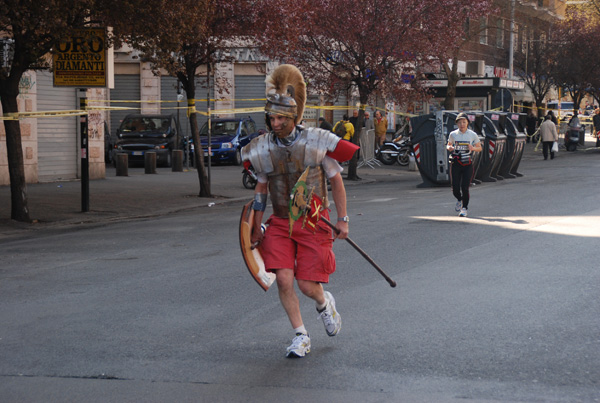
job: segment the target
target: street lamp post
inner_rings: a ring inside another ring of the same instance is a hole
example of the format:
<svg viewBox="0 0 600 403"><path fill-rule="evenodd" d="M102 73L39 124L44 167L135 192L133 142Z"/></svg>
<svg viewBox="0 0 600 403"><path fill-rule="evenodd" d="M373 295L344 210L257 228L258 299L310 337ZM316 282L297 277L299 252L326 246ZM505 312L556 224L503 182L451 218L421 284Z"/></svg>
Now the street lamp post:
<svg viewBox="0 0 600 403"><path fill-rule="evenodd" d="M510 24L509 57L509 78L511 79L513 78L514 58L514 36L515 14L515 0L511 0Z"/></svg>

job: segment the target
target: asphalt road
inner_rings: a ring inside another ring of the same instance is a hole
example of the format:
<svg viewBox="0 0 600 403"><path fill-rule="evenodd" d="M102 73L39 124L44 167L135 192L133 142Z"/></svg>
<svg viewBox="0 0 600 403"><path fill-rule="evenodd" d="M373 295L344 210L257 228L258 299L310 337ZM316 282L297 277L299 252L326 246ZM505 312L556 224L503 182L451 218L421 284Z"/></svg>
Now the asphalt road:
<svg viewBox="0 0 600 403"><path fill-rule="evenodd" d="M301 297L304 320L312 340L312 353L300 360L283 358L292 334L274 288L265 293L249 277L238 252L237 230L241 201L166 216L32 233L30 237L0 242L0 400L4 402L248 402L252 401L385 402L600 402L600 251L600 151L560 153L554 161L529 160L523 170L525 177L473 187L468 219L457 217L449 188L422 189L399 179L348 187L351 236L399 285L393 289L346 242L335 242L338 268L326 290L332 291L343 319L342 331L337 337L328 338L311 302Z"/></svg>

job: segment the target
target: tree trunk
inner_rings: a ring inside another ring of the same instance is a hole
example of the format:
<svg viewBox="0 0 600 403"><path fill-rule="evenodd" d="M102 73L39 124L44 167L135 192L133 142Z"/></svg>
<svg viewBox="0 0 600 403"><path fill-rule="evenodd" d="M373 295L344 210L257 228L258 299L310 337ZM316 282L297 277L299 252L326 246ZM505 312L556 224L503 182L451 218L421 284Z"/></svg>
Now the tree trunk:
<svg viewBox="0 0 600 403"><path fill-rule="evenodd" d="M11 194L11 219L23 222L31 222L29 214L22 143L19 120L4 120L6 136L6 142ZM18 113L18 108L17 97L19 92L18 87L22 74L12 74L7 78L0 81L0 98L4 115L11 113Z"/></svg>
<svg viewBox="0 0 600 403"><path fill-rule="evenodd" d="M200 189L199 192L199 197L212 197L210 189L210 185L204 163L204 153L199 135L199 130L196 113L189 113L189 119L194 147L194 158L199 180ZM195 104L195 66L187 69L188 73L187 76L179 72L178 76L187 95L188 107L193 108Z"/></svg>
<svg viewBox="0 0 600 403"><path fill-rule="evenodd" d="M444 102L443 106L445 110L454 110L454 100L455 102L457 84L459 79L457 69L458 63L453 61L452 70L444 61L443 66L445 71L448 79L447 92ZM456 56L453 60L458 60L457 54Z"/></svg>
<svg viewBox="0 0 600 403"><path fill-rule="evenodd" d="M191 113L189 117L190 125L192 131L192 135L194 147L194 156L199 180L200 188L199 197L211 197L210 186L204 162L204 153L199 135L199 130L196 113ZM187 103L194 101L189 99Z"/></svg>

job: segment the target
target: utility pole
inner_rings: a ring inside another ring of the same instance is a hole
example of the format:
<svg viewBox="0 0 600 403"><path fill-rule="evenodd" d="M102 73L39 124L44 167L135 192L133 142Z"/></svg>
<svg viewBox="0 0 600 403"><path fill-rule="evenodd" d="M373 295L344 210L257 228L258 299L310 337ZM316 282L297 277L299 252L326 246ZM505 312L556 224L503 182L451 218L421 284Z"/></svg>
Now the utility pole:
<svg viewBox="0 0 600 403"><path fill-rule="evenodd" d="M511 79L513 78L514 60L514 41L515 43L514 37L515 15L515 0L511 0L510 20L509 51L509 78Z"/></svg>

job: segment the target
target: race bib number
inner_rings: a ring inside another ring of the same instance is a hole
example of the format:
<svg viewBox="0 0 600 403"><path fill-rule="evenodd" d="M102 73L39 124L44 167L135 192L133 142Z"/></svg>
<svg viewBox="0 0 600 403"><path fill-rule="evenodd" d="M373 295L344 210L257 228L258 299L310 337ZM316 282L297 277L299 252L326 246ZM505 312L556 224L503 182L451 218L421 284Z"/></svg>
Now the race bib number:
<svg viewBox="0 0 600 403"><path fill-rule="evenodd" d="M455 151L460 152L469 152L469 147L468 147L470 143L466 142L456 142L455 145Z"/></svg>

